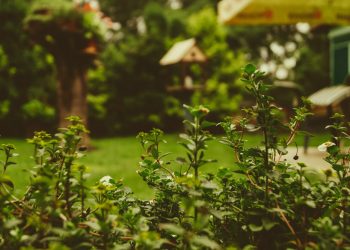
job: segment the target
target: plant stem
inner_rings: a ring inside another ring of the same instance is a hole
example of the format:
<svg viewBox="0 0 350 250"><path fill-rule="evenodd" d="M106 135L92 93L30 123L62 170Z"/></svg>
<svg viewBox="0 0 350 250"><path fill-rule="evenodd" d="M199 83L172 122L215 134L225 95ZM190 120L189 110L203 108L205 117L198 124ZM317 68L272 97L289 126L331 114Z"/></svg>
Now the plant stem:
<svg viewBox="0 0 350 250"><path fill-rule="evenodd" d="M269 185L268 187L269 180L268 176L269 166L269 158L268 160L269 154L268 137L266 128L265 126L263 130L264 136L265 151L264 158L265 176L265 202L267 205L268 201L268 191ZM266 127L265 116L264 118L264 124Z"/></svg>
<svg viewBox="0 0 350 250"><path fill-rule="evenodd" d="M285 224L286 224L288 228L295 237L298 249L303 249L302 243L299 238L296 232L284 214L281 210L279 205L277 201L276 202L276 206L279 210L279 213L280 217Z"/></svg>
<svg viewBox="0 0 350 250"><path fill-rule="evenodd" d="M303 195L303 191L302 178L303 174L302 176L302 168L300 171L300 184L299 182L300 188L300 195L302 196Z"/></svg>
<svg viewBox="0 0 350 250"><path fill-rule="evenodd" d="M65 189L65 197L67 212L70 218L71 218L71 213L70 196L70 184L71 172L71 168L73 160L71 157L70 157L66 164L65 163L66 171Z"/></svg>
<svg viewBox="0 0 350 250"><path fill-rule="evenodd" d="M347 199L346 196L343 202L343 214L344 212L343 219L343 231L346 236L347 230Z"/></svg>
<svg viewBox="0 0 350 250"><path fill-rule="evenodd" d="M195 148L193 153L194 155L193 164L195 179L195 188L197 191L198 187L198 174L199 176L198 170L199 166L198 165L198 134L200 125L198 117L194 116L195 121L194 136ZM196 206L194 209L194 220L197 221L198 215L198 210Z"/></svg>
<svg viewBox="0 0 350 250"><path fill-rule="evenodd" d="M85 207L85 199L84 184L84 172L82 171L80 172L81 188L81 217L84 218L85 216L85 211L84 213Z"/></svg>
<svg viewBox="0 0 350 250"><path fill-rule="evenodd" d="M58 178L57 182L55 186L56 194L56 198L57 200L60 195L59 190L59 185L61 181L61 179L63 175L63 167L66 159L66 155L65 157L64 155L59 166L59 169Z"/></svg>

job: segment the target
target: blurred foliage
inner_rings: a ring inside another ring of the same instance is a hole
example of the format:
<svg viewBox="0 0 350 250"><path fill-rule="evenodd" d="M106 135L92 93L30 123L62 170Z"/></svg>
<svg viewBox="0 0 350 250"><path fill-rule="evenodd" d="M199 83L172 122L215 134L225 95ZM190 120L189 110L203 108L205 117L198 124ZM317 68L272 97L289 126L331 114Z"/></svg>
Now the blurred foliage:
<svg viewBox="0 0 350 250"><path fill-rule="evenodd" d="M305 44L300 50L300 55L299 59L295 68L295 81L302 85L306 94L312 93L323 87L325 87L330 84L330 71L329 46L330 48L329 41L327 35L331 28L332 27L321 27L318 29L311 33L305 40Z"/></svg>
<svg viewBox="0 0 350 250"><path fill-rule="evenodd" d="M196 38L198 45L208 57L209 61L204 67L205 72L201 73L199 67L192 69L197 75L204 74L207 78L207 87L204 92L196 92L191 99L193 103L205 103L213 110L226 115L238 109L240 98L240 88L237 82L239 75L239 71L245 60L242 53L231 51L227 43L228 28L218 25L214 9L215 5L209 1L183 2L183 9L175 10L168 5L168 1L142 1L128 1L128 6L121 5L107 1L101 1L103 10L111 16L113 20L121 23L121 29L115 36L116 44L109 44L101 57L102 66L90 74L90 88L94 94L108 93L109 98L106 103L107 111L104 121L105 127L104 131L113 130L134 131L143 128L148 129L154 126L158 126L168 130L181 128L182 103L186 98L178 99L165 91L165 85L178 83L181 72L178 65L173 65L165 67L159 64L159 60L174 43L192 37ZM92 131L101 125L101 121L91 121ZM129 23L125 19L125 12L130 8Z"/></svg>
<svg viewBox="0 0 350 250"><path fill-rule="evenodd" d="M36 116L43 111L33 113L24 107L31 101L36 100L41 103L41 108L46 109L53 109L55 102L55 97L52 64L52 57L39 46L33 46L23 31L23 21L31 1L11 0L2 0L0 6L0 20L2 24L0 27L0 76L0 128L2 134L11 135L23 135L27 130L27 124L28 120L49 128L53 126L54 122L54 116L43 120L41 115Z"/></svg>
<svg viewBox="0 0 350 250"><path fill-rule="evenodd" d="M295 66L290 68L287 80L292 80L302 85L305 94L309 94L323 86L329 84L328 40L327 35L329 28L316 29L307 34L302 33L294 26L225 26L217 24L216 13L216 1L204 0L191 1L187 0L170 1L166 0L132 0L124 1L100 0L101 10L114 21L114 31L99 57L99 61L96 68L89 71L88 77L89 85L89 127L93 135L108 135L116 133L133 133L140 130L147 130L156 126L168 131L181 129L181 117L184 113L181 100L167 92L165 87L171 83L180 82L180 67L176 66L163 67L159 64L159 60L175 42L194 37L200 47L208 57L208 63L204 66L207 88L202 92L197 91L191 96L192 104L205 104L212 110L211 115L220 118L225 115L229 115L238 110L248 100L239 81L239 69L248 60L261 65L268 64L283 65L285 59L293 57L297 59ZM53 68L54 57L41 47L32 44L23 30L26 13L43 2L38 0L23 1L19 0L2 0L0 7L0 19L2 23L0 30L0 129L6 134L22 134L28 122L44 124L50 128L55 125L56 115L51 112L56 105L55 81ZM284 47L290 46L292 41L295 50L280 57L274 51L272 44ZM89 31L96 32L94 24L87 19L85 27L87 37L91 35ZM51 0L50 4L59 6L72 3L68 0L62 1ZM200 74L200 67L192 67L194 74ZM15 128L8 124L17 123ZM99 37L99 33L92 36Z"/></svg>
<svg viewBox="0 0 350 250"><path fill-rule="evenodd" d="M111 21L101 13L94 9L90 5L86 5L69 0L52 1L50 0L36 0L31 4L24 22L24 28L32 40L39 44L52 53L57 61L64 60L66 64L72 63L71 67L73 67L73 62L77 61L79 66L82 68L94 65L94 56L110 35L109 25L111 25Z"/></svg>
<svg viewBox="0 0 350 250"><path fill-rule="evenodd" d="M228 42L231 48L243 50L248 56L248 60L253 61L259 65L264 66L263 70L267 71L271 79L286 80L293 81L300 85L304 96L308 96L317 90L330 84L329 46L328 33L334 27L323 25L316 27L309 26L307 31L303 31L296 25L281 25L277 26L236 26L229 29ZM287 76L278 78L278 70L282 68L287 71Z"/></svg>
<svg viewBox="0 0 350 250"><path fill-rule="evenodd" d="M205 8L190 17L188 23L188 29L191 36L196 37L201 47L205 52L209 59L205 74L208 75L207 86L203 91L198 91L193 97L193 102L197 105L203 103L211 107L213 111L225 115L237 110L240 104L242 87L239 81L240 75L240 70L245 63L245 58L243 54L239 52L231 50L226 41L227 37L227 28L221 25L217 21L216 14L212 8Z"/></svg>
<svg viewBox="0 0 350 250"><path fill-rule="evenodd" d="M22 110L26 119L33 119L37 118L45 120L49 120L53 119L55 115L55 111L54 108L47 106L43 103L40 101L36 99L33 99L26 103L22 106Z"/></svg>

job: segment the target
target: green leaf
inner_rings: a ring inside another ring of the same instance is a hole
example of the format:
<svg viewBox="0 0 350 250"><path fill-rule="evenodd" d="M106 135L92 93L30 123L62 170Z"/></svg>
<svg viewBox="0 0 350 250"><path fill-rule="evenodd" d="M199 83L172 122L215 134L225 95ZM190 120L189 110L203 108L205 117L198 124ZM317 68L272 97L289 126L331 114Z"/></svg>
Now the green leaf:
<svg viewBox="0 0 350 250"><path fill-rule="evenodd" d="M7 162L6 166L15 165L17 164L14 162Z"/></svg>
<svg viewBox="0 0 350 250"><path fill-rule="evenodd" d="M161 159L171 154L170 152L166 152L168 153L161 154L159 157L159 159Z"/></svg>
<svg viewBox="0 0 350 250"><path fill-rule="evenodd" d="M263 218L262 221L263 226L265 230L269 231L270 230L275 226L279 224L277 223L272 221L266 218Z"/></svg>
<svg viewBox="0 0 350 250"><path fill-rule="evenodd" d="M151 151L152 157L156 159L158 158L159 154L159 153L156 147L154 146L152 146Z"/></svg>
<svg viewBox="0 0 350 250"><path fill-rule="evenodd" d="M288 154L288 152L286 148L282 146L278 146L277 149L282 155L284 155Z"/></svg>
<svg viewBox="0 0 350 250"><path fill-rule="evenodd" d="M204 236L199 236L197 235L193 237L192 242L195 244L202 246L206 248L215 249L221 249L219 245L214 241L210 239L209 238Z"/></svg>
<svg viewBox="0 0 350 250"><path fill-rule="evenodd" d="M259 232L263 230L264 229L262 225L259 226L254 224L249 224L248 226L251 231L254 232Z"/></svg>
<svg viewBox="0 0 350 250"><path fill-rule="evenodd" d="M208 181L204 182L201 184L202 189L203 188L208 189L218 189L218 185L216 183Z"/></svg>
<svg viewBox="0 0 350 250"><path fill-rule="evenodd" d="M205 129L206 128L212 127L217 125L215 124L217 123L207 121L203 121L201 125L201 127Z"/></svg>
<svg viewBox="0 0 350 250"><path fill-rule="evenodd" d="M339 164L333 164L332 167L335 171L340 172L338 171L343 171L344 170L344 166Z"/></svg>
<svg viewBox="0 0 350 250"><path fill-rule="evenodd" d="M7 220L4 225L5 228L10 229L20 224L22 221L18 219L14 218Z"/></svg>
<svg viewBox="0 0 350 250"><path fill-rule="evenodd" d="M99 231L101 230L101 226L96 222L88 221L87 220L84 224L91 228L91 229L95 231Z"/></svg>
<svg viewBox="0 0 350 250"><path fill-rule="evenodd" d="M225 217L223 216L231 215L234 213L226 211L225 212L216 210L215 209L211 209L210 212L212 215L221 220Z"/></svg>
<svg viewBox="0 0 350 250"><path fill-rule="evenodd" d="M244 72L250 75L251 74L252 74L256 71L256 67L252 64L247 64L244 68Z"/></svg>
<svg viewBox="0 0 350 250"><path fill-rule="evenodd" d="M305 206L306 205L311 208L316 208L316 203L312 200L306 200L305 202Z"/></svg>
<svg viewBox="0 0 350 250"><path fill-rule="evenodd" d="M301 168L306 168L307 166L303 163L298 163L298 166Z"/></svg>
<svg viewBox="0 0 350 250"><path fill-rule="evenodd" d="M14 184L10 178L6 176L1 176L0 179L0 184L6 185L12 189L14 189Z"/></svg>
<svg viewBox="0 0 350 250"><path fill-rule="evenodd" d="M181 227L177 225L173 224L165 223L167 224L161 224L159 225L160 229L167 231L173 234L179 235L180 236L184 234L185 232L185 230Z"/></svg>
<svg viewBox="0 0 350 250"><path fill-rule="evenodd" d="M234 173L241 174L245 175L247 172L248 171L241 169L237 169L239 170L233 170L232 172Z"/></svg>
<svg viewBox="0 0 350 250"><path fill-rule="evenodd" d="M247 245L242 249L245 250L255 250L258 248L252 245Z"/></svg>
<svg viewBox="0 0 350 250"><path fill-rule="evenodd" d="M182 157L178 157L177 156L176 161L178 164L183 164L187 163L186 159Z"/></svg>

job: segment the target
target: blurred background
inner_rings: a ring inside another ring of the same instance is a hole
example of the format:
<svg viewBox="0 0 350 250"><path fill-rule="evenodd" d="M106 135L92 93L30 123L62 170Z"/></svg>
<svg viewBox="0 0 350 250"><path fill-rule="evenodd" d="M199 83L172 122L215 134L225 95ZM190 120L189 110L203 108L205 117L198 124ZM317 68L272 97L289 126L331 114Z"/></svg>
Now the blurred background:
<svg viewBox="0 0 350 250"><path fill-rule="evenodd" d="M52 131L61 123L62 117L70 112L85 115L92 137L130 134L156 127L172 132L181 130L183 114L182 103L207 105L212 111L212 119L216 120L239 112L240 108L250 102L239 79L241 67L249 62L259 65L268 75L271 82L280 81L298 83L294 87L306 96L331 84L330 53L331 40L327 35L338 26L300 23L277 25L224 25L218 21L218 2L211 0L131 0L125 1L103 0L49 0L0 0L0 135L21 137L31 135L33 131L43 129ZM194 39L194 43L188 46L197 47L204 60L190 61L173 58L176 62L164 64L159 62L178 42ZM293 105L294 92L283 89L281 93L277 90L276 98L283 106Z"/></svg>

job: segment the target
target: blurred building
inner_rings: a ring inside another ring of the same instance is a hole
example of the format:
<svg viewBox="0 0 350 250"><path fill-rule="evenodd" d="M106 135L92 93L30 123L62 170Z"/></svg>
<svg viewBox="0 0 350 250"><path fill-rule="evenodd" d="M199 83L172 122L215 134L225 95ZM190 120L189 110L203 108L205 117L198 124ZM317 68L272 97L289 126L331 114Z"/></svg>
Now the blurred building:
<svg viewBox="0 0 350 250"><path fill-rule="evenodd" d="M330 55L331 77L332 84L346 83L350 84L350 27L344 27L342 28L336 29L329 34L330 42L331 40ZM350 5L350 0L349 3Z"/></svg>

